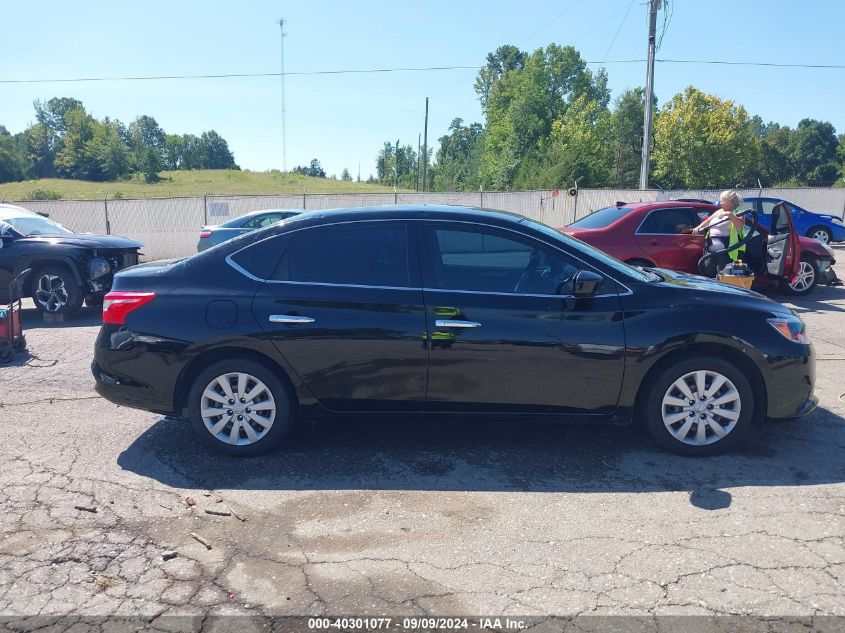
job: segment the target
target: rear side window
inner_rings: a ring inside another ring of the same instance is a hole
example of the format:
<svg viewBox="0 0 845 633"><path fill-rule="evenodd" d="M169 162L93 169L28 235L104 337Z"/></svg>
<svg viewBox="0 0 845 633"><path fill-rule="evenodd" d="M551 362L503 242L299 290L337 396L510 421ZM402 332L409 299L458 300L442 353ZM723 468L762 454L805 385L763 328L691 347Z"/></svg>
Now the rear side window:
<svg viewBox="0 0 845 633"><path fill-rule="evenodd" d="M380 223L327 226L311 228L293 233L294 238L286 252L275 275L275 280L353 285L411 287L407 230L405 224Z"/></svg>
<svg viewBox="0 0 845 633"><path fill-rule="evenodd" d="M282 254L290 241L290 235L278 235L260 241L231 255L231 260L252 275L263 280L271 277Z"/></svg>
<svg viewBox="0 0 845 633"><path fill-rule="evenodd" d="M282 215L278 213L270 214L260 215L250 219L241 226L244 228L251 228L256 229L265 227L282 220Z"/></svg>
<svg viewBox="0 0 845 633"><path fill-rule="evenodd" d="M632 211L632 208L626 207L608 207L596 211L585 217L571 224L570 226L585 229L599 229L610 225L617 221Z"/></svg>
<svg viewBox="0 0 845 633"><path fill-rule="evenodd" d="M636 233L645 234L676 234L689 233L691 229L699 224L699 220L698 216L692 208L668 208L666 209L658 209L651 212L638 229Z"/></svg>

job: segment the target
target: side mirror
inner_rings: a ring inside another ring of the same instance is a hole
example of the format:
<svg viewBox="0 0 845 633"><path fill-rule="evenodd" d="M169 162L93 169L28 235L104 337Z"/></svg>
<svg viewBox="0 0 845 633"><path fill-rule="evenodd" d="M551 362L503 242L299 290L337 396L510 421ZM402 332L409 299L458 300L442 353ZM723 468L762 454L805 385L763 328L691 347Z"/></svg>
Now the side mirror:
<svg viewBox="0 0 845 633"><path fill-rule="evenodd" d="M11 235L6 234L8 235L4 235L0 236L0 240L2 241L2 246L7 246L11 245L14 241L14 237Z"/></svg>
<svg viewBox="0 0 845 633"><path fill-rule="evenodd" d="M592 271L586 270L582 270L577 273L573 279L572 286L572 295L577 298L582 298L593 297L596 293L600 285L603 280L602 276Z"/></svg>

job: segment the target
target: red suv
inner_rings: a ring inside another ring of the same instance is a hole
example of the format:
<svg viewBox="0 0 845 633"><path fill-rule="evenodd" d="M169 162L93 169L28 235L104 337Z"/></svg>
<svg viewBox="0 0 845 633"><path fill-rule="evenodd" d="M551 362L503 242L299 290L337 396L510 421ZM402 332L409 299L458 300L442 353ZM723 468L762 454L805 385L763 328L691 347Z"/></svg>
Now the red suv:
<svg viewBox="0 0 845 633"><path fill-rule="evenodd" d="M705 240L704 235L692 235L691 230L717 209L716 205L702 202L671 201L627 204L623 203L598 210L560 230L630 264L674 270L698 274L698 261L702 257ZM745 259L756 275L754 287L779 286L788 293L796 295L808 295L820 281L835 281L836 277L831 268L835 262L832 249L813 239L796 235L789 213L779 213L777 220L773 219L774 232L757 224L758 233L747 242Z"/></svg>

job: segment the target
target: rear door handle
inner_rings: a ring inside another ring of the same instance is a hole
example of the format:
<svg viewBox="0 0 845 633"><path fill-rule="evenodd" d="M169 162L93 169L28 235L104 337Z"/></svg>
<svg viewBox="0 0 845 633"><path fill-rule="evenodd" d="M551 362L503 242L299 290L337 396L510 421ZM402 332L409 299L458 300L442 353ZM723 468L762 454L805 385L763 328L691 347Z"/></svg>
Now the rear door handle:
<svg viewBox="0 0 845 633"><path fill-rule="evenodd" d="M450 320L435 320L435 327L458 328L476 328L481 327L481 323L477 322L461 320Z"/></svg>
<svg viewBox="0 0 845 633"><path fill-rule="evenodd" d="M272 323L297 324L307 324L315 322L314 318L306 316L292 315L284 314L286 315L270 315L268 320Z"/></svg>

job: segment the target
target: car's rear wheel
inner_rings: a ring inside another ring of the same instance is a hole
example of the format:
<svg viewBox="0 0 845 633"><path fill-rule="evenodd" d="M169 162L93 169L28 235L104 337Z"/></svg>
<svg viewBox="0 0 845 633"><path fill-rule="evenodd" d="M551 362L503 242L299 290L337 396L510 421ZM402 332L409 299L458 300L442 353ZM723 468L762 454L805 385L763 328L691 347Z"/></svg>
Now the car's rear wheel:
<svg viewBox="0 0 845 633"><path fill-rule="evenodd" d="M33 275L32 288L32 298L37 309L43 313L69 316L78 311L82 304L83 294L72 273L68 268L61 266L51 266L39 270Z"/></svg>
<svg viewBox="0 0 845 633"><path fill-rule="evenodd" d="M215 450L231 455L257 455L271 450L281 442L292 426L293 418L292 402L288 390L275 373L262 364L246 359L232 359L215 363L204 370L195 378L188 396L188 408L190 420L197 436L207 445Z"/></svg>
<svg viewBox="0 0 845 633"><path fill-rule="evenodd" d="M731 449L746 436L750 429L755 408L754 393L748 380L736 366L721 358L704 356L678 361L665 368L649 384L644 404L644 422L648 431L659 445L675 453L691 456L701 456L717 454Z"/></svg>
<svg viewBox="0 0 845 633"><path fill-rule="evenodd" d="M833 238L832 231L826 227L820 226L814 226L807 232L806 236L817 240L825 244L829 244Z"/></svg>
<svg viewBox="0 0 845 633"><path fill-rule="evenodd" d="M789 281L785 280L781 282L781 288L788 294L795 296L804 296L809 294L814 290L818 283L820 277L820 273L816 258L806 254L802 254L798 273L795 278Z"/></svg>

